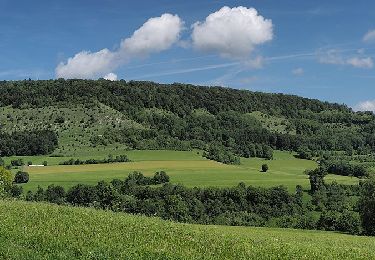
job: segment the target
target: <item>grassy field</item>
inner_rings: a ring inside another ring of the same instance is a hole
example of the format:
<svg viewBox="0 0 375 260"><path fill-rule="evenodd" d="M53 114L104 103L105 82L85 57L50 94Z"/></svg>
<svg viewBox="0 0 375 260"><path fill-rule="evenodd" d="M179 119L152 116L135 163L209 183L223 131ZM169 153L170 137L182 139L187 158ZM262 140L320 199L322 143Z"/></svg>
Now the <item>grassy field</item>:
<svg viewBox="0 0 375 260"><path fill-rule="evenodd" d="M197 186L214 186L219 187L236 185L240 182L244 182L249 185L267 187L282 185L286 186L290 191L294 191L296 185L302 185L305 189L309 188L308 176L304 174L304 169L314 169L317 165L314 161L296 159L290 152L274 151L274 160L268 161L259 158L241 159L241 165L227 165L203 158L199 151L134 151L114 150L111 154L127 154L133 162L111 164L66 166L56 165L62 161L67 160L71 157L22 157L24 161L31 160L37 165L46 159L50 166L44 167L23 167L30 175L30 182L24 185L24 190L35 190L38 186L47 187L50 183L67 187L80 183L95 184L101 180L109 181L115 178L123 179L130 173L134 171L140 171L146 175L151 175L160 170L166 171L171 178L171 182L183 184L190 187ZM89 150L79 156L80 159L96 158L100 159L109 155L102 151ZM358 183L357 178L329 175L327 181L336 180L340 183ZM262 163L267 163L270 170L266 173L260 172ZM5 158L7 162L12 159L20 157Z"/></svg>
<svg viewBox="0 0 375 260"><path fill-rule="evenodd" d="M0 259L156 259L375 259L375 238L353 236L331 232L264 228L219 226L209 226L175 223L158 219L103 211L87 208L77 208L37 203L32 203L12 201L0 201Z"/></svg>

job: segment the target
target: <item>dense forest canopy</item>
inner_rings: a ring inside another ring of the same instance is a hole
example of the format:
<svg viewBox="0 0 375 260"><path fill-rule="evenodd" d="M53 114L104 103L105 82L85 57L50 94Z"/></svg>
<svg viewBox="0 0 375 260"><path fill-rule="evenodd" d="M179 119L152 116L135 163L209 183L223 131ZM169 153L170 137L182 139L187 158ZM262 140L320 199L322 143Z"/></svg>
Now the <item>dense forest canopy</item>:
<svg viewBox="0 0 375 260"><path fill-rule="evenodd" d="M52 131L48 130L44 130L40 131L17 132L12 134L2 133L0 131L0 156L23 155L36 155L47 154L52 153L58 144L58 139L56 133Z"/></svg>
<svg viewBox="0 0 375 260"><path fill-rule="evenodd" d="M289 117L308 116L300 113L300 111L308 110L314 113L318 113L327 110L336 110L334 114L325 117L336 117L344 114L348 115L352 113L351 109L344 105L334 104L312 99L302 98L297 96L280 94L269 94L219 87L203 87L177 83L169 85L142 81L131 81L127 82L123 80L118 81L96 80L69 80L60 79L56 80L30 81L0 81L1 96L0 101L1 106L11 105L15 107L42 106L53 105L57 102L72 100L80 101L96 99L104 103L120 108L132 107L139 108L160 108L168 110L180 116L189 114L193 109L204 108L213 114L231 110L243 113L254 111L263 111L269 113L285 115Z"/></svg>

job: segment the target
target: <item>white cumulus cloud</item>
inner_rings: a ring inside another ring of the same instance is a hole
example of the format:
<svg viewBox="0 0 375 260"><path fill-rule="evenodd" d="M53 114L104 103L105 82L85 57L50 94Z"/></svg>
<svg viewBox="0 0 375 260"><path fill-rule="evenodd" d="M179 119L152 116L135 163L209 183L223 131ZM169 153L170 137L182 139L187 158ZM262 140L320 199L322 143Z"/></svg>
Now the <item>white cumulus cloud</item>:
<svg viewBox="0 0 375 260"><path fill-rule="evenodd" d="M135 31L131 37L126 39L122 41L121 47L127 54L131 55L142 56L150 54L154 52L159 52L168 49L175 43L179 40L180 33L183 28L183 21L176 15L167 14L163 14L161 17L151 18L146 22L139 29Z"/></svg>
<svg viewBox="0 0 375 260"><path fill-rule="evenodd" d="M370 42L375 41L375 30L371 30L369 31L364 35L363 40L365 42Z"/></svg>
<svg viewBox="0 0 375 260"><path fill-rule="evenodd" d="M367 100L369 101L364 101L359 103L359 104L356 105L355 110L360 111L371 111L375 112L375 100Z"/></svg>
<svg viewBox="0 0 375 260"><path fill-rule="evenodd" d="M96 78L110 75L109 72L115 69L120 65L132 58L138 56L145 56L149 54L166 50L179 40L180 33L183 28L183 21L176 15L164 14L159 17L151 18L147 21L137 30L133 34L130 38L122 40L120 47L117 50L111 51L107 49L103 49L97 52L82 51L70 58L66 62L62 62L55 68L56 78Z"/></svg>
<svg viewBox="0 0 375 260"><path fill-rule="evenodd" d="M61 62L57 67L55 71L57 78L93 78L99 75L99 74L106 73L111 70L114 66L115 53L112 52L107 49L104 49L94 53L87 51L83 51L78 53L73 57L69 58L66 63Z"/></svg>
<svg viewBox="0 0 375 260"><path fill-rule="evenodd" d="M112 73L108 73L108 74L104 76L104 79L112 81L116 81L117 79L117 75L116 74L111 72Z"/></svg>
<svg viewBox="0 0 375 260"><path fill-rule="evenodd" d="M271 20L265 18L258 14L257 10L253 8L240 7L230 8L226 6L208 16L207 16L204 22L196 22L192 27L192 41L193 47L199 50L217 53L224 57L239 59L248 58L256 46L266 42L272 40L273 36L273 25Z"/></svg>

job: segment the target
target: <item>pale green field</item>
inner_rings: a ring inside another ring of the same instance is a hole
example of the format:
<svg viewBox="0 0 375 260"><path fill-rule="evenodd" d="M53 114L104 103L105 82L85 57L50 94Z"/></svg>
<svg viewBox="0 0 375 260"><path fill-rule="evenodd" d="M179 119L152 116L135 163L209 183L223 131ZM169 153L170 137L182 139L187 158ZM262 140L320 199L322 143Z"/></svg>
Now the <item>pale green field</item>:
<svg viewBox="0 0 375 260"><path fill-rule="evenodd" d="M60 185L67 188L79 183L94 184L101 180L105 180L109 181L115 178L123 179L130 173L134 171L139 171L149 176L154 174L157 171L164 170L171 178L171 183L179 183L191 187L198 186L203 187L212 186L219 187L236 185L240 182L244 182L248 185L267 187L283 185L287 187L290 191L294 191L296 185L302 185L305 189L309 189L309 183L308 176L304 174L304 170L318 167L315 162L307 160L296 159L291 153L287 152L275 151L274 156L274 160L267 161L259 158L241 158L241 165L227 165L205 159L196 151L116 151L120 154L127 154L132 161L127 163L102 164L98 165L74 165L70 166L53 165L45 167L24 167L24 170L28 171L30 175L30 182L24 185L24 190L35 190L38 185L45 187L51 184ZM357 183L359 179L340 176L331 175L327 177L328 181L336 180L340 183ZM42 157L34 157L32 161L47 160L51 165L70 158ZM102 158L106 156L97 154L92 153L80 156L81 159L90 158ZM269 166L269 171L266 173L260 172L261 165L266 162Z"/></svg>
<svg viewBox="0 0 375 260"><path fill-rule="evenodd" d="M241 227L197 225L177 223L161 220L157 218L150 218L87 208L79 208L38 203L31 203L18 201L0 201L0 259L123 259L245 259L375 259L375 238L354 236L330 232L286 229Z"/></svg>
<svg viewBox="0 0 375 260"><path fill-rule="evenodd" d="M200 151L184 151L152 150L128 150L120 148L116 149L117 145L110 145L105 147L101 146L96 148L90 147L84 147L77 149L78 150L67 155L57 157L44 155L40 156L19 156L5 157L4 159L6 164L10 164L11 160L22 158L26 164L29 160L34 164L41 164L45 161L47 161L49 166L53 165L57 165L61 162L66 161L72 158L76 159L78 158L82 160L91 159L102 159L107 158L110 154L114 156L126 154L133 161L164 161L168 160L179 161L186 161L207 160L197 153Z"/></svg>

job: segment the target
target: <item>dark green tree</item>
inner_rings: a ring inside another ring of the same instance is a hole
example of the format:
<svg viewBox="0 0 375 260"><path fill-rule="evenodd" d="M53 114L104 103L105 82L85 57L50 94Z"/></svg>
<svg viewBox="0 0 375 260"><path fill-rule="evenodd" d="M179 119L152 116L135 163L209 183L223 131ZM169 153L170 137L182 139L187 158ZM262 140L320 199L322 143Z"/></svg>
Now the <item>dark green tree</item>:
<svg viewBox="0 0 375 260"><path fill-rule="evenodd" d="M314 170L306 170L305 173L309 175L310 185L311 188L310 189L311 193L314 193L325 186L324 183L324 178L327 174L326 170L324 168L320 167Z"/></svg>
<svg viewBox="0 0 375 260"><path fill-rule="evenodd" d="M15 174L14 181L16 183L27 183L29 180L29 174L27 172L19 171Z"/></svg>
<svg viewBox="0 0 375 260"><path fill-rule="evenodd" d="M375 181L374 177L373 177L362 183L361 188L361 194L359 202L359 212L361 217L363 230L366 235L375 235Z"/></svg>
<svg viewBox="0 0 375 260"><path fill-rule="evenodd" d="M262 164L261 169L262 172L267 172L269 168L270 167L266 164Z"/></svg>
<svg viewBox="0 0 375 260"><path fill-rule="evenodd" d="M66 194L64 188L61 186L56 185L56 186L52 184L53 185L49 185L45 191L45 198L48 202L60 204L64 202L65 200L65 196Z"/></svg>

